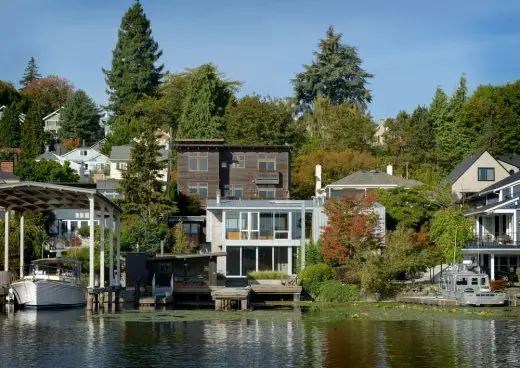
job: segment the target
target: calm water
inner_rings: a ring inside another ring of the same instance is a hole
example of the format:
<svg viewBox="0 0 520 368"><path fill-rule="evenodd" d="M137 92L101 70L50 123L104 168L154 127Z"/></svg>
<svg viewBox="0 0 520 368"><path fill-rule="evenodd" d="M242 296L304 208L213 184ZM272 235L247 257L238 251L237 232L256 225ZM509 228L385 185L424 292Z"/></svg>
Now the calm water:
<svg viewBox="0 0 520 368"><path fill-rule="evenodd" d="M128 312L87 315L84 309L55 312L39 312L27 311L0 314L0 367L165 367L169 366L204 367L453 367L511 367L520 365L520 320L505 316L479 318L477 312L464 313L456 312L451 316L445 313L369 310L359 315L346 308L323 312L266 311L218 313L211 311L172 311Z"/></svg>

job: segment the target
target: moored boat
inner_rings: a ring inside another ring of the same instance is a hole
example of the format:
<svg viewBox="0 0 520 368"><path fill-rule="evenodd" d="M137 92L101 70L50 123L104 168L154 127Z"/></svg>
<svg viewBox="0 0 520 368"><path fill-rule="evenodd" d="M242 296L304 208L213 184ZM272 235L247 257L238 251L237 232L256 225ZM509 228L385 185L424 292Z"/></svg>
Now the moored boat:
<svg viewBox="0 0 520 368"><path fill-rule="evenodd" d="M464 261L463 264L457 264L452 266L452 270L446 272L441 279L440 286L441 292L443 297L449 299L454 299L459 301L463 304L479 306L482 305L504 305L506 298L506 294L502 292L492 291L489 285L489 279L487 274L482 272L478 266L467 261Z"/></svg>
<svg viewBox="0 0 520 368"><path fill-rule="evenodd" d="M86 305L86 288L80 283L80 275L81 265L78 260L63 258L50 258L32 261L29 273L24 279L10 284L13 292L20 307L37 308L63 308L80 307Z"/></svg>

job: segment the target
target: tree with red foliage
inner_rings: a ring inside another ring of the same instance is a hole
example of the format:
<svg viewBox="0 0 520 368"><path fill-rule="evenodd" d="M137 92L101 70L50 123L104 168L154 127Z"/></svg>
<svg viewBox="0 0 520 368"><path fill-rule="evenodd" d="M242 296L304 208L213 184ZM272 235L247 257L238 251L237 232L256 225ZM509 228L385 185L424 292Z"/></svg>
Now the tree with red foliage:
<svg viewBox="0 0 520 368"><path fill-rule="evenodd" d="M377 227L379 223L379 216L374 210L375 202L377 198L374 195L370 194L360 198L346 196L340 199L333 198L328 200L324 207L325 213L328 218L328 223L323 232L320 250L325 261L335 265L344 264L356 251L370 249L375 249L381 244L381 240L378 236L377 231Z"/></svg>
<svg viewBox="0 0 520 368"><path fill-rule="evenodd" d="M74 91L74 87L67 79L54 75L50 75L44 78L35 79L27 85L24 91L30 99L37 101L45 107L47 113L49 113L60 108L65 102L70 94Z"/></svg>

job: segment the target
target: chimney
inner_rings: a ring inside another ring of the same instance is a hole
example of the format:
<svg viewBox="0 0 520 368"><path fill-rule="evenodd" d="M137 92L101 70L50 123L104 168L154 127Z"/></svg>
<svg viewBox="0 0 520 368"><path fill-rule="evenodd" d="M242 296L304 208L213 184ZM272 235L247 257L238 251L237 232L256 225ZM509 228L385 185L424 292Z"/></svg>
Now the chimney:
<svg viewBox="0 0 520 368"><path fill-rule="evenodd" d="M319 191L321 190L322 184L322 169L321 165L317 164L315 168L315 194L317 198L319 195Z"/></svg>
<svg viewBox="0 0 520 368"><path fill-rule="evenodd" d="M393 166L391 165L387 165L386 171L388 175L393 175Z"/></svg>

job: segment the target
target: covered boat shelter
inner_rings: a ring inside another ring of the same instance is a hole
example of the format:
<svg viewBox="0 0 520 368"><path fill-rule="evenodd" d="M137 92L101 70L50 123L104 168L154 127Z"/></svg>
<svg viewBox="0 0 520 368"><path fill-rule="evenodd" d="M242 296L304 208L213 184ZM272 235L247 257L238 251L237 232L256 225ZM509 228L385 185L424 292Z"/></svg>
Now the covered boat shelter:
<svg viewBox="0 0 520 368"><path fill-rule="evenodd" d="M109 281L110 287L119 287L121 271L120 258L120 227L122 211L120 207L95 190L67 185L33 182L26 182L0 185L0 206L5 208L4 265L4 271L9 271L9 232L10 212L20 212L20 278L23 278L24 260L24 214L28 212L37 212L52 211L58 209L89 209L89 251L89 288L94 288L95 273L94 268L95 259L94 244L95 246L94 231L95 220L98 219L102 235L108 226L109 232L109 268L110 272ZM100 236L100 270L104 270L105 236ZM118 273L114 274L114 231L116 239L116 268ZM104 272L101 272L99 280L101 288L105 286Z"/></svg>

